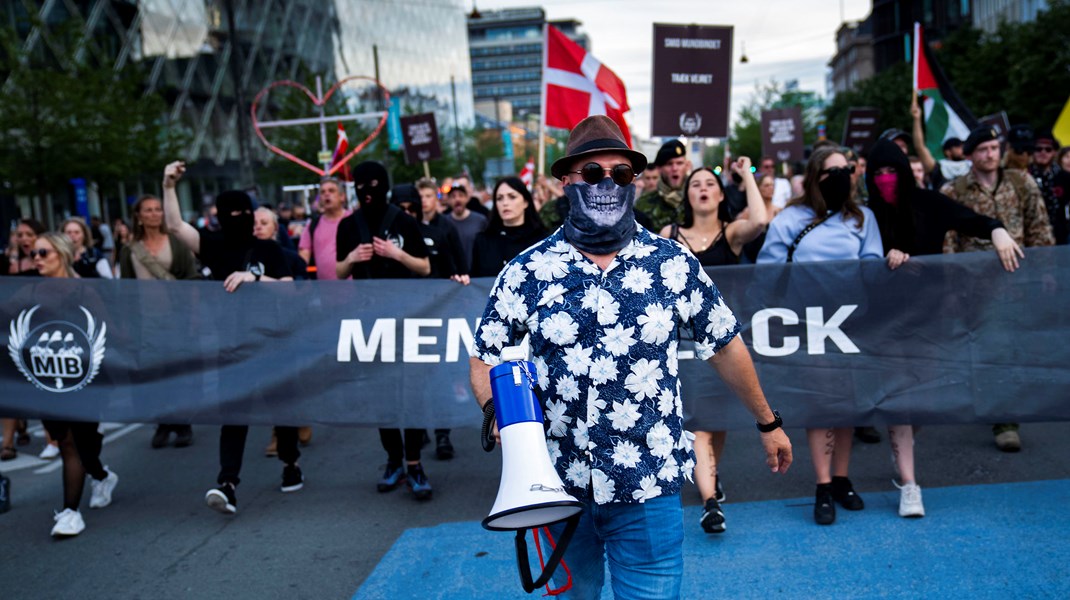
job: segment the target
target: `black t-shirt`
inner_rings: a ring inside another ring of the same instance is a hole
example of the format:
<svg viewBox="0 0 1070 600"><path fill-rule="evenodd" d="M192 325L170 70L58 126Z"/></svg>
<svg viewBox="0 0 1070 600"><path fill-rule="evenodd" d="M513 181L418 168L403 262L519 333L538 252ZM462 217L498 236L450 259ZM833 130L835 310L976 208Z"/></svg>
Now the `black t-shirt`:
<svg viewBox="0 0 1070 600"><path fill-rule="evenodd" d="M276 279L293 276L280 246L272 240L253 239L250 245L243 247L235 247L225 243L221 234L202 231L201 234L199 258L203 266L211 270L210 277L215 280L223 281L232 273L240 271L248 271L251 265L260 264L264 275Z"/></svg>
<svg viewBox="0 0 1070 600"><path fill-rule="evenodd" d="M337 259L340 262L361 243L371 243L371 239L364 239L362 232L392 242L403 251L416 258L424 258L430 256L418 224L414 217L393 208L387 215L394 211L394 217L388 224L387 230L373 230L369 227L361 210L355 211L339 222L336 239ZM353 264L351 275L355 279L399 279L417 276L400 262L374 255L368 262Z"/></svg>
<svg viewBox="0 0 1070 600"><path fill-rule="evenodd" d="M430 278L446 278L459 274L467 274L468 268L459 236L455 226L447 219L436 214L428 223L418 223L427 247L431 266Z"/></svg>

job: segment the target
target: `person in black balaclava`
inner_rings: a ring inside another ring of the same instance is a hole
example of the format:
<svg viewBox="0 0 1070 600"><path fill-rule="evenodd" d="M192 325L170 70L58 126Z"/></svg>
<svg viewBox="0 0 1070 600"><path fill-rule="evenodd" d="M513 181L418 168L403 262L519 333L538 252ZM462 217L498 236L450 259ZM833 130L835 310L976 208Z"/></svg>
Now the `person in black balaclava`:
<svg viewBox="0 0 1070 600"><path fill-rule="evenodd" d="M181 161L167 165L163 181L165 221L169 229L199 257L206 277L223 282L227 292L235 292L242 284L266 281L289 281L293 279L281 248L274 240L258 240L253 236L254 204L248 194L238 190L224 191L217 196L216 203L221 231L217 233L198 231L183 220L175 188L186 168ZM204 497L208 506L225 514L236 513L236 487L239 482L248 425L227 425L222 428L220 438L220 471L217 479L218 487L209 490ZM281 492L298 491L303 485L303 475L297 463L299 456L297 427L275 427L278 444L278 457L284 464Z"/></svg>
<svg viewBox="0 0 1070 600"><path fill-rule="evenodd" d="M951 230L973 237L992 240L1003 266L1010 272L1017 268L1016 256L1022 256L1021 250L1011 238L1000 221L981 215L935 191L919 188L915 185L908 158L897 145L887 140L879 140L869 154L866 181L870 199L869 206L877 220L889 266L895 270L912 255L941 254L946 233Z"/></svg>
<svg viewBox="0 0 1070 600"><path fill-rule="evenodd" d="M428 276L431 272L429 254L416 219L387 201L389 177L384 165L373 161L364 161L353 169L353 183L360 207L339 223L337 238L337 272L339 279L393 279ZM379 429L381 443L388 456L386 470L376 485L379 492L391 491L407 480L416 498L427 501L432 495L432 488L421 462L421 451L426 432L422 429L405 429L403 438L401 429Z"/></svg>

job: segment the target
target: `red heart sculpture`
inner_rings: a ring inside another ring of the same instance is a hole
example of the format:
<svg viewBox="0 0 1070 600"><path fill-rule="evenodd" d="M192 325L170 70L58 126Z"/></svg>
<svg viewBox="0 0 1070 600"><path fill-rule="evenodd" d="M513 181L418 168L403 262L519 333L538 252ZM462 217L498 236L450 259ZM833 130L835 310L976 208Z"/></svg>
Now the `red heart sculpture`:
<svg viewBox="0 0 1070 600"><path fill-rule="evenodd" d="M344 83L354 80L361 79L371 81L382 90L384 97L384 102L389 103L390 99L389 91L376 79L365 76L350 76L340 80L330 87L322 97L318 97L305 86L299 83L287 80L275 82L261 90L254 99L251 108L252 123L256 134L262 142L270 151L310 170L321 176L332 175L344 166L350 159L361 151L380 134L388 118L388 113L384 112L377 126L370 135L332 166L329 171L325 171L288 152L270 143L263 134L257 116L259 101L274 88L283 86L295 88L301 91L312 101L315 106L323 106L340 87Z"/></svg>

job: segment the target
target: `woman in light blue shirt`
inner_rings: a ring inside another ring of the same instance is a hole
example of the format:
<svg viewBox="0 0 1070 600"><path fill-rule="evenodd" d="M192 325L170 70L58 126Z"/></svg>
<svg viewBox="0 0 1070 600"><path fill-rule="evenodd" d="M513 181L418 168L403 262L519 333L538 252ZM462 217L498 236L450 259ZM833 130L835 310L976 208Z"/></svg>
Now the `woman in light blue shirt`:
<svg viewBox="0 0 1070 600"><path fill-rule="evenodd" d="M851 196L851 176L854 168L837 148L823 148L814 152L806 168L803 185L804 194L792 200L770 223L765 242L757 258L757 263L809 262L860 259L883 259L883 247L876 219L870 210L855 203ZM835 522L835 501L848 510L860 510L865 506L847 477L852 441L853 427L806 429L817 481L814 515L815 523L826 525Z"/></svg>

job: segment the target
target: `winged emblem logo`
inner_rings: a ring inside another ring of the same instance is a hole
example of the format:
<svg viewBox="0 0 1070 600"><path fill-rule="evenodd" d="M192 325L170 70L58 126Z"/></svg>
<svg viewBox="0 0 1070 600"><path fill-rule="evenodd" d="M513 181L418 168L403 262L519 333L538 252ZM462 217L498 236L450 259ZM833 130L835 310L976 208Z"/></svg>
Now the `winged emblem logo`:
<svg viewBox="0 0 1070 600"><path fill-rule="evenodd" d="M85 330L68 321L50 321L34 326L32 322L33 315L41 306L37 305L22 312L10 324L8 343L9 355L21 373L40 390L58 393L72 392L83 388L91 382L99 372L105 353L107 324L102 321L98 324L90 311L84 307L79 306L87 321Z"/></svg>

